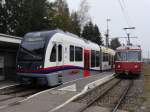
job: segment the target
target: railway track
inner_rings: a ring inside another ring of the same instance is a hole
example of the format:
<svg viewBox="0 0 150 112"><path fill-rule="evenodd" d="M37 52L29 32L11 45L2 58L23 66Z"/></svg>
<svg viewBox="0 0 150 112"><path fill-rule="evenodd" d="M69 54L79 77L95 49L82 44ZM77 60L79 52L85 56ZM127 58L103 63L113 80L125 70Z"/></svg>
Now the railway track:
<svg viewBox="0 0 150 112"><path fill-rule="evenodd" d="M124 90L122 94L121 94L119 99L118 100L118 101L114 106L111 111L112 112L117 112L118 109L122 102L125 98L128 92L132 86L133 84L133 80L132 80L130 81L129 82L129 83L125 89Z"/></svg>
<svg viewBox="0 0 150 112"><path fill-rule="evenodd" d="M111 112L117 112L118 109L123 100L126 96L133 83L133 80L126 80L118 79L114 79L111 81L104 84L106 85L102 85L104 86L99 88L99 92L94 96L94 91L97 92L94 90L93 89L93 93L87 93L89 94L93 94L93 97L92 97L88 99L88 97L91 95L86 95L75 100L74 102L83 103L87 105L85 105L77 111L80 112L92 112L90 111L94 112L94 110L91 110L91 107L104 107L108 108L108 111ZM106 101L105 100L104 98L108 97L111 93L112 91L116 91L115 89L117 88L123 88L119 91L118 89L117 97L111 99L111 98L108 100L114 100L112 101L107 101L109 102L113 102L113 103L105 105L102 101Z"/></svg>
<svg viewBox="0 0 150 112"><path fill-rule="evenodd" d="M0 89L0 109L6 108L6 107L18 104L25 100L26 99L30 96L42 91L49 89L48 87L42 87L41 85L41 87L30 85L23 85L17 84L19 85L10 86Z"/></svg>

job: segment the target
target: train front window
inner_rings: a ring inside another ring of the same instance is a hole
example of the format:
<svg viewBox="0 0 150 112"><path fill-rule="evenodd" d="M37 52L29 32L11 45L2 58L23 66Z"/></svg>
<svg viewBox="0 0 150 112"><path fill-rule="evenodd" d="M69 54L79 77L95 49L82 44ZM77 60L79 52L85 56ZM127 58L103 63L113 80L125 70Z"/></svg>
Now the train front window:
<svg viewBox="0 0 150 112"><path fill-rule="evenodd" d="M44 57L45 45L45 37L32 35L32 36L30 35L31 36L26 35L28 36L25 36L23 41L20 47L19 53L18 56L18 60L21 61L42 61Z"/></svg>
<svg viewBox="0 0 150 112"><path fill-rule="evenodd" d="M128 51L128 61L140 61L141 59L141 53L138 51Z"/></svg>
<svg viewBox="0 0 150 112"><path fill-rule="evenodd" d="M117 59L115 60L120 61L126 61L127 56L126 52L117 52L116 57Z"/></svg>

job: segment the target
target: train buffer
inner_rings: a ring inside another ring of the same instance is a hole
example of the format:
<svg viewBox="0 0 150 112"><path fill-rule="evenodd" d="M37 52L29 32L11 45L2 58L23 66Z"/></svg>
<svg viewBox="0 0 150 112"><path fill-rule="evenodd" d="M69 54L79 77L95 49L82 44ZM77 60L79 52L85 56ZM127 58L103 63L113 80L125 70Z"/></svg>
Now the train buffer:
<svg viewBox="0 0 150 112"><path fill-rule="evenodd" d="M75 98L87 91L88 89L92 89L93 88L99 84L104 83L104 82L109 80L114 77L114 74L111 72L104 72L102 73L88 77L80 79L77 79L66 83L60 86L44 91L41 92L34 95L30 96L22 102L21 103L17 103L17 105L9 106L11 107L4 108L0 106L0 111L3 112L10 112L8 111L15 112L56 112Z"/></svg>

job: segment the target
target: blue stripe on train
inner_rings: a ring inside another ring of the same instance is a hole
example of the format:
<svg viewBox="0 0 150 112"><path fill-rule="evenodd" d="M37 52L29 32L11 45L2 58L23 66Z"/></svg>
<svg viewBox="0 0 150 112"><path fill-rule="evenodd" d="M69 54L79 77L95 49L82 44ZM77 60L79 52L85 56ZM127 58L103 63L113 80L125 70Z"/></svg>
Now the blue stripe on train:
<svg viewBox="0 0 150 112"><path fill-rule="evenodd" d="M26 72L28 71L20 71L22 74L22 72L29 73L44 74L47 74L56 72L61 71L67 70L76 69L84 70L84 68L82 67L76 66L72 66L68 65L70 66L59 66L53 67L45 68L42 70L35 70L31 72L31 71ZM91 71L99 71L101 70L88 69Z"/></svg>

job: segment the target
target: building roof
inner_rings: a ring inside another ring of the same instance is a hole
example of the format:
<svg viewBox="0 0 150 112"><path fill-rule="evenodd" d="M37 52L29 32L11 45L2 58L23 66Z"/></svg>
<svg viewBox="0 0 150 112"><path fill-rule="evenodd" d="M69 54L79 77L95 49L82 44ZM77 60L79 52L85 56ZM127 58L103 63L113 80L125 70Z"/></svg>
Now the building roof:
<svg viewBox="0 0 150 112"><path fill-rule="evenodd" d="M11 43L20 44L22 39L21 37L18 37L4 34L0 33L0 41L2 42L6 42Z"/></svg>

